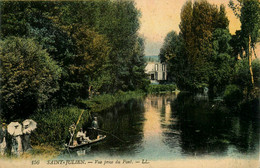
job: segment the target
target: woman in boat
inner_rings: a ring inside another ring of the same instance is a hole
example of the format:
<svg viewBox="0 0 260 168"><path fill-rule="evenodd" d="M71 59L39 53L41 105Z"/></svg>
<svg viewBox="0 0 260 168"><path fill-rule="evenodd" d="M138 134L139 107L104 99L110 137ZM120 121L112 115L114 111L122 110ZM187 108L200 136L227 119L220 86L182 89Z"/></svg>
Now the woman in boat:
<svg viewBox="0 0 260 168"><path fill-rule="evenodd" d="M80 144L84 142L89 142L89 138L87 137L86 136L86 130L84 133L82 127L78 133L77 132L76 139L78 144Z"/></svg>

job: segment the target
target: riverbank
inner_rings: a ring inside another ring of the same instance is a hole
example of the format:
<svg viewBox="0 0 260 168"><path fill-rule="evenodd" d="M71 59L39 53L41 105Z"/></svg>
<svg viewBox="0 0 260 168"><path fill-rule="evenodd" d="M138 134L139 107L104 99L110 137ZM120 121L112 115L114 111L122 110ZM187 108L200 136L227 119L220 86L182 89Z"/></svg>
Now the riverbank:
<svg viewBox="0 0 260 168"><path fill-rule="evenodd" d="M68 130L70 126L73 122L76 123L80 114L84 111L82 115L81 119L77 127L77 129L81 128L83 124L89 121L91 114L103 111L112 107L117 103L127 102L128 100L133 99L142 98L147 93L140 91L131 91L127 92L119 92L113 95L109 94L99 95L87 100L82 100L78 101L79 106L70 106L57 109L53 109L48 111L38 111L30 117L37 122L37 128L35 132L31 135L31 139L33 147L33 150L21 156L22 159L24 157L29 158L33 158L36 156L41 156L45 157L45 155L55 157L59 155L61 150L63 146L68 140L70 135Z"/></svg>
<svg viewBox="0 0 260 168"><path fill-rule="evenodd" d="M147 86L147 92L151 94L156 93L166 93L173 92L177 90L177 86L174 84L149 84L151 85Z"/></svg>
<svg viewBox="0 0 260 168"><path fill-rule="evenodd" d="M80 100L79 103L82 106L86 108L90 108L90 111L93 112L98 112L103 111L113 106L117 103L121 102L125 102L131 99L134 99L143 97L146 93L140 90L136 91L120 92L119 92L115 94L109 94L99 95L94 97L90 99L84 100Z"/></svg>

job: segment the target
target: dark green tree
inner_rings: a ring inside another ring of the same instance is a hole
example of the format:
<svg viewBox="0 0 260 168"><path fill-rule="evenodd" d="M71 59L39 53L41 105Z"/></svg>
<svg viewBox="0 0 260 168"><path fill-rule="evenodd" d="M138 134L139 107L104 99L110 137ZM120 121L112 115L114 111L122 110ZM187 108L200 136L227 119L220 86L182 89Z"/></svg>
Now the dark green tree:
<svg viewBox="0 0 260 168"><path fill-rule="evenodd" d="M4 115L10 119L20 117L24 118L31 114L38 108L44 108L47 102L53 98L54 94L59 88L58 81L61 75L61 68L57 64L42 47L41 45L40 45L32 39L21 38L17 37L9 37L1 42L0 49L0 60L1 64L0 68L1 82L1 101L4 113L9 115Z"/></svg>
<svg viewBox="0 0 260 168"><path fill-rule="evenodd" d="M213 54L210 60L213 66L213 68L211 72L210 71L209 89L211 94L209 95L213 96L217 95L217 93L221 94L224 90L227 84L228 86L232 80L233 72L235 61L234 62L235 59L231 56L232 50L232 48L230 44L231 36L228 30L226 29L216 29L213 33L212 38Z"/></svg>
<svg viewBox="0 0 260 168"><path fill-rule="evenodd" d="M218 58L218 62L224 66L225 62L230 62L224 58L229 58L230 51L230 47L226 48L228 44L221 44L225 42L229 43L229 36L224 33L228 33L228 26L229 22L226 15L225 9L223 5L221 5L219 10L217 6L209 4L206 0L196 1L193 5L191 1L187 1L184 5L181 12L181 16L180 31L179 35L173 32L169 33L165 39L163 47L161 48L160 57L162 61L166 61L170 70L169 74L177 84L180 89L195 92L199 91L205 87L209 87L210 82L212 82L213 76L221 72L216 72L219 68L217 63L213 63L217 60L216 55L223 58ZM227 42L223 39L227 38ZM219 79L220 82L223 79ZM219 29L219 31L215 30Z"/></svg>
<svg viewBox="0 0 260 168"><path fill-rule="evenodd" d="M145 62L144 55L144 41L142 38L138 38L136 42L135 47L132 54L131 55L129 67L130 76L129 77L129 89L133 90L138 89L145 89L148 84L150 83L145 72L146 60Z"/></svg>

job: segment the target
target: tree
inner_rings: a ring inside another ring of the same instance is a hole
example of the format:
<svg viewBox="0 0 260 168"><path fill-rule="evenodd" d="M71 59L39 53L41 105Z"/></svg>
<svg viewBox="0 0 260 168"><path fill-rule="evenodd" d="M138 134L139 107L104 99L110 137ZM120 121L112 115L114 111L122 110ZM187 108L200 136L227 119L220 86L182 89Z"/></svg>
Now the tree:
<svg viewBox="0 0 260 168"><path fill-rule="evenodd" d="M77 31L77 24L85 25L92 29L99 34L105 36L108 40L109 45L111 49L109 56L108 64L106 66L111 78L108 88L107 92L115 92L119 90L123 90L125 91L130 89L130 85L129 81L131 70L129 67L130 61L135 48L136 43L138 36L137 31L139 28L139 11L135 7L134 1L125 1L121 0L119 1L97 1L75 2L67 2L63 3L60 9L61 11L57 23L58 24L71 35Z"/></svg>
<svg viewBox="0 0 260 168"><path fill-rule="evenodd" d="M173 58L176 53L176 49L178 46L177 47L178 41L178 36L176 32L174 31L172 31L168 33L164 40L164 42L162 48L160 50L159 57L161 62L168 62L170 56L170 54Z"/></svg>
<svg viewBox="0 0 260 168"><path fill-rule="evenodd" d="M213 68L211 72L210 73L209 87L210 89L209 90L212 96L216 95L218 93L222 93L227 85L231 82L233 73L233 68L235 63L234 59L231 55L232 51L232 48L230 44L231 36L228 30L226 29L219 29L221 28L214 30L212 37L213 54L210 60L213 66Z"/></svg>
<svg viewBox="0 0 260 168"><path fill-rule="evenodd" d="M66 84L69 84L69 67L71 63L76 51L75 46L73 43L72 37L69 36L67 32L61 29L55 22L56 16L57 18L59 12L60 6L59 2L10 2L6 1L1 3L1 37L15 36L22 37L27 37L34 38L49 54L57 63L62 69L62 75L59 81L60 88L58 92L55 96L59 104L65 104L71 101L70 99L75 99L74 94L72 94L69 96L65 93L72 89ZM77 85L73 85L74 87Z"/></svg>
<svg viewBox="0 0 260 168"><path fill-rule="evenodd" d="M246 42L244 43L248 44L245 46L246 56L248 58L249 68L251 78L251 82L254 87L254 77L252 67L252 49L254 49L256 44L259 37L260 23L260 2L257 0L238 0L238 4L236 4L231 0L230 1L229 5L234 12L236 16L240 19L241 23L241 32L242 38L240 39Z"/></svg>
<svg viewBox="0 0 260 168"><path fill-rule="evenodd" d="M136 42L135 47L133 50L133 54L131 56L129 66L130 75L129 78L129 88L132 90L138 89L142 89L144 90L149 83L150 83L145 72L146 60L145 62L144 55L144 41L142 38L138 38Z"/></svg>
<svg viewBox="0 0 260 168"><path fill-rule="evenodd" d="M183 79L189 75L185 74L185 72L187 72L184 67L184 66L187 62L186 56L183 51L184 49L183 41L182 37L172 30L171 32L169 32L164 40L164 43L161 49L159 54L161 62L163 62L167 63L168 75L167 73L168 79L169 81L176 82L179 88L183 89L183 87L188 79Z"/></svg>
<svg viewBox="0 0 260 168"><path fill-rule="evenodd" d="M1 91L0 89L2 106L6 117L13 118L20 117L24 118L33 112L38 108L44 107L48 101L52 98L54 93L59 89L58 81L61 75L61 68L57 64L42 47L36 42L32 39L23 38L17 37L9 37L2 41L1 40L0 54L1 68L0 66L1 82Z"/></svg>
<svg viewBox="0 0 260 168"><path fill-rule="evenodd" d="M73 63L70 68L72 71L74 78L74 82L81 83L83 87L81 91L82 97L87 96L87 90L91 96L93 87L92 83L98 79L100 79L99 76L104 69L105 71L105 67L108 61L109 55L111 49L108 43L108 40L103 36L91 30L90 30L85 26L79 26L75 31L75 33L71 36L74 38L77 49L77 53L75 58L73 61ZM94 90L98 90L98 88L94 88Z"/></svg>
<svg viewBox="0 0 260 168"><path fill-rule="evenodd" d="M187 1L183 7L181 12L180 35L183 45L183 49L181 50L182 56L181 62L186 62L186 66L182 66L185 70L183 82L183 89L188 90L194 92L201 90L201 88L208 86L210 78L210 73L214 68L212 63L211 58L213 54L212 37L213 32L218 28L227 29L228 27L228 18L227 20L225 9L223 5L220 7L220 11L216 6L209 4L207 1L204 0L200 1L196 1L193 5L191 1Z"/></svg>

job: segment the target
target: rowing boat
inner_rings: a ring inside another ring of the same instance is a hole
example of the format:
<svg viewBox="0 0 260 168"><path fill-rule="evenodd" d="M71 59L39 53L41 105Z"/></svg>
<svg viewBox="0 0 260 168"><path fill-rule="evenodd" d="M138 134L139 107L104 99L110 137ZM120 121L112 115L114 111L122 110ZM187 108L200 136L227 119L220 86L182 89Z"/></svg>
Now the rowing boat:
<svg viewBox="0 0 260 168"><path fill-rule="evenodd" d="M65 146L70 149L80 148L81 147L94 144L95 143L99 142L105 139L106 137L106 135L99 135L97 139L87 141L80 143L82 144L69 145L68 147L67 143Z"/></svg>

